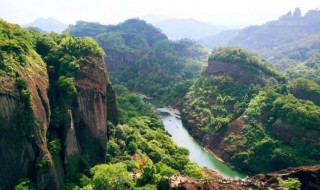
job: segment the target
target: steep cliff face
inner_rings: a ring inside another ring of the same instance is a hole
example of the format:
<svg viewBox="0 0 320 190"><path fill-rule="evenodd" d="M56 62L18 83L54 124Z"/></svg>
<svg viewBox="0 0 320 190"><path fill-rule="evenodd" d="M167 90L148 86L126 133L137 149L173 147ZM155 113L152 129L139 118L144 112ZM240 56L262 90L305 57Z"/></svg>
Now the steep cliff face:
<svg viewBox="0 0 320 190"><path fill-rule="evenodd" d="M43 36L43 35L29 32L19 27L0 20L0 126L0 179L0 189L12 189L21 178L28 178L37 185L38 189L62 189L64 182L71 182L78 173L73 172L82 172L79 164L80 160L85 157L90 166L105 161L107 130L107 119L111 120L116 125L118 121L118 112L114 93L108 77L103 58L105 54L91 38L75 39L70 36L62 35Z"/></svg>
<svg viewBox="0 0 320 190"><path fill-rule="evenodd" d="M2 64L10 65L15 75L5 74L0 77L0 83L2 84L0 88L0 139L0 159L2 160L0 164L1 169L0 174L1 177L0 186L6 189L10 188L21 178L29 175L32 170L38 171L32 174L36 177L40 188L45 188L50 187L53 189L59 189L62 184L62 179L57 176L57 171L47 147L47 132L50 115L50 107L47 94L48 86L48 77L45 63L41 59L34 50L30 50L26 56L23 67L20 62L14 59L8 60L2 58ZM5 51L1 53L3 57L8 57L13 54ZM44 165L39 164L43 160Z"/></svg>
<svg viewBox="0 0 320 190"><path fill-rule="evenodd" d="M104 62L101 62L96 65L90 64L84 64L80 69L76 75L75 83L78 93L76 102L73 106L72 111L74 114L75 127L78 139L78 142L82 152L90 157L93 163L99 163L104 162L105 158L106 144L106 135L107 127L106 129L107 113L107 86L109 83L106 73L106 70L104 66ZM110 110L111 113L114 110Z"/></svg>

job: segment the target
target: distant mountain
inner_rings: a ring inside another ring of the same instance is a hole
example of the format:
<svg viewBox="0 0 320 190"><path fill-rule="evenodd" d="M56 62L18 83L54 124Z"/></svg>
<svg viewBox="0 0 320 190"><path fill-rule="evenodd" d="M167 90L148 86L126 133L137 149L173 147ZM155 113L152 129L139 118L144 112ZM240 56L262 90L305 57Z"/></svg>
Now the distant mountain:
<svg viewBox="0 0 320 190"><path fill-rule="evenodd" d="M210 49L214 48L219 47L227 46L227 42L237 35L239 33L240 29L235 29L231 30L226 30L214 35L208 36L204 38L198 39L197 41L202 45Z"/></svg>
<svg viewBox="0 0 320 190"><path fill-rule="evenodd" d="M49 33L51 32L60 33L65 30L68 26L65 24L55 19L51 18L39 18L29 24L22 26L26 28L31 27L35 27L40 29L44 31Z"/></svg>
<svg viewBox="0 0 320 190"><path fill-rule="evenodd" d="M225 46L235 46L247 49L257 53L268 60L277 68L281 70L285 70L290 67L294 66L298 62L309 60L311 58L320 57L315 54L319 54L319 46L320 40L319 36L320 32L320 10L311 10L303 16L301 15L301 11L298 7L293 13L291 11L281 17L277 20L271 21L259 26L250 26L243 29L234 34L222 33L203 40L202 38L199 42L207 47L211 48Z"/></svg>
<svg viewBox="0 0 320 190"><path fill-rule="evenodd" d="M152 24L162 30L162 32L166 34L167 35L169 39L174 39L172 40L187 38L191 39L196 40L215 34L217 34L222 31L227 29L227 27L218 25L216 25L192 19L175 19L177 18L169 19L163 19L163 17L150 16L144 18L146 21Z"/></svg>
<svg viewBox="0 0 320 190"><path fill-rule="evenodd" d="M266 48L271 48L298 40L310 35L320 32L320 11L309 11L305 16L301 16L300 9L296 9L296 11L292 14L290 11L288 14L281 17L277 20L268 22L266 24L259 26L252 26L245 28L239 32L239 34L231 40L229 42L230 45L234 45L242 47L253 50L258 50Z"/></svg>

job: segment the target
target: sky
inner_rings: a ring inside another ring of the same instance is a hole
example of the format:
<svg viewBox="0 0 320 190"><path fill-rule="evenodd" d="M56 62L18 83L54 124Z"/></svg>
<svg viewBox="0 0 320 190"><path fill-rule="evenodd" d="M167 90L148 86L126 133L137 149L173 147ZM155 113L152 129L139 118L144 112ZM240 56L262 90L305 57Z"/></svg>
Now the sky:
<svg viewBox="0 0 320 190"><path fill-rule="evenodd" d="M289 11L293 11L297 7L301 8L303 14L310 9L320 9L320 0L0 0L0 17L6 21L23 25L31 22L38 18L54 18L66 24L73 24L78 20L97 22L104 24L116 24L130 18L141 18L146 15L155 15L176 18L190 18L198 20L226 26L242 26L262 24L270 20L274 20Z"/></svg>

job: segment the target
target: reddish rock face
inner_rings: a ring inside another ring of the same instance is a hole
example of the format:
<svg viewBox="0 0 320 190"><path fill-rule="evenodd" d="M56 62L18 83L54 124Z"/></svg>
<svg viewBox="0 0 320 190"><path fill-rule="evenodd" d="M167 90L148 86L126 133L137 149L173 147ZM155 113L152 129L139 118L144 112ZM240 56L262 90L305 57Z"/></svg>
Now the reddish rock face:
<svg viewBox="0 0 320 190"><path fill-rule="evenodd" d="M259 71L251 70L240 64L229 63L213 61L209 61L207 69L207 74L209 75L213 75L218 76L225 75L231 77L233 80L241 82L247 84L257 84L261 86L265 86L266 82L261 79Z"/></svg>
<svg viewBox="0 0 320 190"><path fill-rule="evenodd" d="M76 102L72 108L74 123L76 134L77 141L80 148L83 153L88 155L90 160L94 163L102 163L105 159L106 141L107 127L106 129L107 111L107 86L109 83L107 76L105 67L102 61L97 64L87 64L83 65L79 71L76 76L75 82L78 93ZM76 146L74 143L72 144L68 144L65 146Z"/></svg>
<svg viewBox="0 0 320 190"><path fill-rule="evenodd" d="M3 82L4 84L0 90L0 169L0 188L11 189L17 183L19 179L25 177L33 170L36 176L40 188L59 189L62 185L62 175L58 175L58 171L47 148L47 131L49 123L50 113L50 107L47 92L49 84L46 66L40 58L35 52L31 52L27 59L26 66L15 65L15 72L26 80L27 85L27 89L30 93L30 105L22 101L19 91L16 85L16 77L0 76L0 83ZM45 168L39 169L36 163L39 158L46 160L47 164ZM29 72L31 70L34 72Z"/></svg>

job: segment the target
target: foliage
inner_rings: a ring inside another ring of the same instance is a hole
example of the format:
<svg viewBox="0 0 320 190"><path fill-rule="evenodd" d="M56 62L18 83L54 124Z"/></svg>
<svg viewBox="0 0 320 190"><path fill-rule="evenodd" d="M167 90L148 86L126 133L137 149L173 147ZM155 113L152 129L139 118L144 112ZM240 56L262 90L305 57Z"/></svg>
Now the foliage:
<svg viewBox="0 0 320 190"><path fill-rule="evenodd" d="M26 179L21 179L18 183L14 188L14 190L35 190L37 189L35 184L32 183L29 179L25 178Z"/></svg>
<svg viewBox="0 0 320 190"><path fill-rule="evenodd" d="M313 100L316 104L318 100L318 85L311 81L300 78L288 84L283 84L276 86L262 88L258 86L250 85L235 81L227 76L203 76L194 81L185 98L182 111L187 123L200 129L200 138L208 138L212 140L218 136L219 138L223 137L223 148L225 152L232 156L228 160L238 168L249 173L255 174L261 172L268 172L286 168L292 166L306 165L319 163L319 155L313 151L319 147L314 140L319 133L319 119L320 117L319 106L308 100ZM211 59L215 59L221 61L232 61L232 58L236 62L251 62L242 57L247 56L245 52L235 49L235 54L226 55L227 50L221 50L213 53ZM164 162L170 166L169 158ZM315 135L309 136L304 133L309 133ZM306 151L306 148L311 151Z"/></svg>
<svg viewBox="0 0 320 190"><path fill-rule="evenodd" d="M292 81L289 86L290 92L296 97L301 99L313 101L315 104L320 105L320 98L319 100L320 94L320 85L315 82L309 80L304 78L299 78Z"/></svg>
<svg viewBox="0 0 320 190"><path fill-rule="evenodd" d="M131 92L125 87L121 85L113 85L113 88L116 94L117 98L117 103L119 111L120 117L120 123L124 123L128 122L129 118L131 118L144 115L152 117L156 117L150 106L141 99L138 95Z"/></svg>
<svg viewBox="0 0 320 190"><path fill-rule="evenodd" d="M193 41L185 39L178 41L169 41L166 36L153 26L141 20L135 19L131 19L114 26L106 26L95 23L87 23L81 22L71 27L67 30L71 35L80 36L84 34L94 37L101 46L108 54L106 58L107 65L110 69L110 77L114 84L121 84L131 89L138 89L151 96L154 96L166 102L176 102L183 98L191 82L185 82L192 80L199 75L204 65L204 59L208 53L202 47Z"/></svg>
<svg viewBox="0 0 320 190"><path fill-rule="evenodd" d="M300 100L291 95L286 95L288 96L284 96L277 98L273 104L275 109L280 117L281 118L285 121L289 122L293 122L294 120L295 125L300 126L308 127L310 129L320 130L320 107L309 101L306 101Z"/></svg>
<svg viewBox="0 0 320 190"><path fill-rule="evenodd" d="M63 101L62 105L66 108L70 106L71 106L72 101L77 95L77 90L74 83L74 78L62 76L60 76L57 82L57 88L63 97Z"/></svg>
<svg viewBox="0 0 320 190"><path fill-rule="evenodd" d="M235 48L232 47L228 48L220 48L216 49L210 54L209 61L217 61L230 63L235 64L235 63L245 65L243 66L249 67L256 68L266 73L270 76L275 78L279 81L284 82L286 82L286 77L281 73L276 70L270 66L268 64L265 60L260 58L256 55L248 52L240 48Z"/></svg>
<svg viewBox="0 0 320 190"><path fill-rule="evenodd" d="M201 77L197 79L191 87L186 97L186 100L183 106L183 112L188 113L193 120L191 123L200 123L202 131L214 135L220 131L225 129L230 121L240 116L246 108L250 100L258 91L259 87L254 86L250 86L237 82L233 81L231 78L223 76L210 76L208 77ZM214 106L206 102L215 102Z"/></svg>
<svg viewBox="0 0 320 190"><path fill-rule="evenodd" d="M131 114L127 114L125 120L123 119L123 115L119 114L122 118L122 123L110 129L110 136L107 143L107 163L109 164L124 163L131 175L141 174L140 178L133 177L135 184L135 188L140 189L155 189L155 186L167 187L168 183L165 179L179 172L184 172L192 175L196 178L203 178L201 169L194 164L189 164L190 162L188 157L189 153L187 149L178 147L171 139L165 131L160 119L156 115L150 105L146 103L137 95L129 92L125 87L119 85L115 85L115 89L118 101L119 110L124 109L124 113L130 112Z"/></svg>
<svg viewBox="0 0 320 190"><path fill-rule="evenodd" d="M302 77L303 77L312 81L314 81L320 84L320 63L319 59L315 59L315 61L303 62L298 64L294 67L287 70L286 73L290 79L296 79Z"/></svg>
<svg viewBox="0 0 320 190"><path fill-rule="evenodd" d="M91 169L91 172L93 176L93 189L101 190L102 189L116 189L114 190L128 189L132 186L133 182L126 168L126 165L122 163L117 163L115 164L105 164L97 165Z"/></svg>
<svg viewBox="0 0 320 190"><path fill-rule="evenodd" d="M142 172L141 179L141 183L144 184L151 183L151 184L155 182L156 178L156 170L155 166L151 165L146 165L143 170Z"/></svg>
<svg viewBox="0 0 320 190"><path fill-rule="evenodd" d="M300 179L294 178L289 178L285 180L279 179L279 184L281 189L286 190L298 190L300 189L302 184L301 183L299 180Z"/></svg>
<svg viewBox="0 0 320 190"><path fill-rule="evenodd" d="M48 147L49 151L53 154L59 154L61 150L61 144L59 139L55 139L48 143Z"/></svg>
<svg viewBox="0 0 320 190"><path fill-rule="evenodd" d="M188 163L185 167L185 168L182 172L182 174L188 176L192 178L199 179L203 179L207 177L204 173L203 171L197 164L193 163Z"/></svg>

